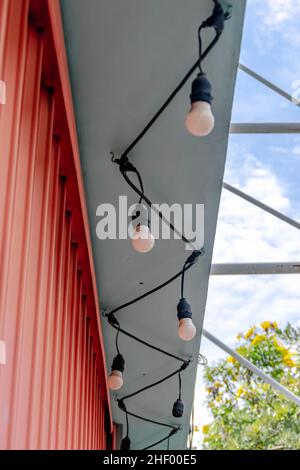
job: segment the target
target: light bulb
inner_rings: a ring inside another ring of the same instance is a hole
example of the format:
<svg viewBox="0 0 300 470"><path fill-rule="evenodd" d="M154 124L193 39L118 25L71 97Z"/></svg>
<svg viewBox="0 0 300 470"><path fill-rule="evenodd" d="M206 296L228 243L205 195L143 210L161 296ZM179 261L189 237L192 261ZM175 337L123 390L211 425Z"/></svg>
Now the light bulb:
<svg viewBox="0 0 300 470"><path fill-rule="evenodd" d="M119 390L123 385L123 375L121 371L117 370L112 370L112 371L108 378L108 385L111 390Z"/></svg>
<svg viewBox="0 0 300 470"><path fill-rule="evenodd" d="M179 302L177 306L177 315L179 322L178 335L182 340L186 341L190 341L195 337L196 333L196 328L192 321L192 311L190 305L184 297Z"/></svg>
<svg viewBox="0 0 300 470"><path fill-rule="evenodd" d="M154 246L155 242L155 239L152 234L148 226L146 225L139 225L135 228L135 232L132 238L132 247L138 252L142 253L146 253L152 250Z"/></svg>
<svg viewBox="0 0 300 470"><path fill-rule="evenodd" d="M187 129L192 135L197 136L206 136L211 133L214 127L215 120L211 110L211 106L209 103L202 101L196 101L191 104L191 108L186 117L185 124Z"/></svg>
<svg viewBox="0 0 300 470"><path fill-rule="evenodd" d="M108 385L111 390L119 390L123 385L123 373L125 366L125 361L123 357L119 352L116 357L114 359L112 364L110 376L109 374L108 379Z"/></svg>
<svg viewBox="0 0 300 470"><path fill-rule="evenodd" d="M195 136L206 136L213 130L215 121L212 113L211 106L213 100L211 84L204 73L200 72L192 84L191 95L190 94L191 103L191 107L186 117L185 124L188 131Z"/></svg>
<svg viewBox="0 0 300 470"><path fill-rule="evenodd" d="M179 321L178 335L181 339L185 341L189 341L193 339L195 337L196 333L196 328L193 323L191 319L192 318L184 318Z"/></svg>

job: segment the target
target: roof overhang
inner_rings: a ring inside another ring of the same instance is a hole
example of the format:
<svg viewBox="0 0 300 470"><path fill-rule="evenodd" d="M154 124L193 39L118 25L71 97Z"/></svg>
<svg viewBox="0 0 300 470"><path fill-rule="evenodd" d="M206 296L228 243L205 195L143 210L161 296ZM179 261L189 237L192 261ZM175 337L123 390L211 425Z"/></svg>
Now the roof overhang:
<svg viewBox="0 0 300 470"><path fill-rule="evenodd" d="M96 209L99 204L112 202L117 208L119 195L128 195L128 203L133 204L138 200L122 178L117 167L111 163L110 151L121 152L152 116L195 61L197 56L197 27L212 11L212 0L182 2L178 0L109 0L61 0L65 35L76 117L99 294L102 309L110 309L146 291L169 277L180 269L188 254L181 240L158 240L153 251L145 256L133 251L128 240L98 240L96 236ZM187 344L178 339L176 309L180 294L178 281L162 291L123 311L119 316L122 326L133 333L180 356L193 357L193 364L182 375L185 412L180 422L182 429L171 441L170 447L183 449L186 445L194 393L195 379L214 240L224 169L235 80L238 65L245 1L234 0L231 20L227 23L223 37L205 63L204 68L212 81L215 99L213 105L216 122L215 130L209 137L201 139L189 136L184 126L184 116L189 107L190 81L130 156L142 174L146 193L156 203L196 203L205 205L205 255L187 276L186 295L192 305L194 322L198 329L197 339ZM178 367L178 362L148 349L126 337L120 336L120 347L126 359L125 384L118 396L122 396L161 378ZM180 424L172 416L172 406L177 397L177 376L170 380L129 400L127 404L129 411L176 425ZM130 418L132 447L137 449L145 447L166 434L166 429ZM115 355L115 331L103 320L105 345L109 365ZM124 415L113 401L114 420L124 424ZM208 32L207 41L213 37Z"/></svg>

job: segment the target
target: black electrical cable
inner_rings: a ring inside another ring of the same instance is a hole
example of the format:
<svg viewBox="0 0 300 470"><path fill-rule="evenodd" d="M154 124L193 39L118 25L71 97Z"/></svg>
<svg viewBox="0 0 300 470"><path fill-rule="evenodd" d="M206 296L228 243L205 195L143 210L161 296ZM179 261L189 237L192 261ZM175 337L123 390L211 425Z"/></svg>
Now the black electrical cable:
<svg viewBox="0 0 300 470"><path fill-rule="evenodd" d="M118 326L115 322L111 323L109 318L110 325L117 330L123 334L140 343L167 356L177 360L184 363L188 362L188 360L182 358L169 352L162 349L153 345L123 329Z"/></svg>
<svg viewBox="0 0 300 470"><path fill-rule="evenodd" d="M184 286L185 272L185 268L186 264L185 264L182 270L181 283L181 299L185 298L184 297Z"/></svg>
<svg viewBox="0 0 300 470"><path fill-rule="evenodd" d="M163 104L144 128L126 149L121 155L121 158L127 156L144 136L153 125L168 106L174 98L183 87L187 81L199 66L199 57L194 65L190 69L178 85L172 92ZM216 33L215 37L207 47L201 56L201 62L203 61L219 40L221 33Z"/></svg>
<svg viewBox="0 0 300 470"><path fill-rule="evenodd" d="M127 183L140 197L139 202L140 204L143 199L150 208L152 207L152 203L148 197L144 193L141 176L137 169L128 161L128 154L133 149L149 130L185 84L186 82L198 67L202 73L201 64L208 54L217 43L224 29L224 21L230 17L229 11L224 13L222 8L218 1L214 1L215 7L212 15L200 25L198 30L199 52L199 57L196 62L157 112L140 133L121 155L120 159L116 159L111 151L113 162L119 164L122 175ZM201 30L206 27L214 27L216 34L214 38L203 53L202 52ZM138 177L141 187L140 191L127 175L128 170L135 172ZM171 230L178 233L172 223L164 218L162 213L158 210L158 214L161 219L168 224ZM192 241L187 239L183 234L179 235L184 242L193 245Z"/></svg>
<svg viewBox="0 0 300 470"><path fill-rule="evenodd" d="M121 399L123 401L133 397L134 396L143 392L160 384L166 381L179 373L179 375L181 371L186 369L190 363L190 360L189 362L185 362L180 368L173 372L169 374L165 377L159 380L134 392L125 396ZM180 393L181 395L181 390Z"/></svg>
<svg viewBox="0 0 300 470"><path fill-rule="evenodd" d="M195 251L188 257L184 264L182 269L177 273L167 280L154 288L139 296L130 301L127 302L115 308L110 312L105 314L104 316L109 317L109 315L113 315L122 310L138 302L160 290L168 285L181 276L187 271L195 264L199 257L203 256L205 253L204 249L200 249L202 250Z"/></svg>
<svg viewBox="0 0 300 470"><path fill-rule="evenodd" d="M126 419L126 435L128 438L129 434L129 424L128 417L128 413L129 412L125 411Z"/></svg>
<svg viewBox="0 0 300 470"><path fill-rule="evenodd" d="M154 419L146 418L144 417L131 412L126 410L126 412L129 416L133 417L142 421L146 422L160 426L168 428L173 430L175 429L179 429L174 426L168 424L153 420ZM121 407L122 411L124 411L125 412L122 408Z"/></svg>
<svg viewBox="0 0 300 470"><path fill-rule="evenodd" d="M139 203L140 205L143 200L144 195L144 191L143 182L141 176L138 170L136 170L136 172L139 182L141 190L141 194L140 196Z"/></svg>
<svg viewBox="0 0 300 470"><path fill-rule="evenodd" d="M112 161L119 164L121 173L127 183L135 192L140 198L139 203L143 201L151 208L155 210L151 200L145 195L143 191L139 190L138 188L128 176L127 174L129 171L134 173L140 175L137 169L129 162L127 157L124 157L122 162L122 159L116 159L113 153L111 151L112 157ZM193 241L188 239L176 229L172 223L164 217L161 211L157 210L156 212L162 221L166 223L174 233L177 233L184 242L192 246L193 246ZM128 163L130 166L130 170L125 168L125 166L129 168Z"/></svg>
<svg viewBox="0 0 300 470"><path fill-rule="evenodd" d="M182 383L181 378L181 369L178 373L179 387L179 397L177 397L181 400Z"/></svg>
<svg viewBox="0 0 300 470"><path fill-rule="evenodd" d="M152 208L152 202L144 194L144 189L142 179L140 173L128 160L128 155L158 119L197 68L202 72L201 63L219 40L224 28L224 21L230 18L230 8L225 13L218 0L212 0L215 5L212 15L200 25L198 30L199 56L196 62L187 73L178 85L144 128L121 155L120 159L116 159L113 154L112 161L119 164L120 170L126 182L140 197L139 202L145 201ZM140 389L118 400L118 406L126 413L127 439L129 434L129 430L128 415L132 416L143 421L171 428L170 434L151 445L143 449L146 450L158 445L168 439L167 447L169 448L169 440L172 435L179 431L180 427L177 428L173 426L143 417L127 411L124 400L130 398L163 382L178 374L179 384L179 399L181 399L181 372L189 366L190 362L185 360L154 346L143 340L122 329L114 314L115 313L137 302L161 289L181 276L181 296L183 299L185 272L195 263L199 256L204 254L204 250L195 251L186 261L181 271L163 283L138 297L116 308L109 313L105 314L111 326L117 330L116 339L116 348L119 355L118 340L120 332L141 343L168 356L183 362L182 366L177 370L162 379ZM214 27L216 33L214 38L202 54L201 30L206 27ZM128 172L134 172L137 176L140 187L140 191L127 175ZM177 232L175 228L170 221L164 220L163 214L159 211L159 215L162 220L167 222L173 232ZM187 240L182 233L180 236L185 243L191 244L194 242Z"/></svg>
<svg viewBox="0 0 300 470"><path fill-rule="evenodd" d="M116 336L116 349L118 354L120 354L119 348L118 346L118 342L120 330L118 330Z"/></svg>
<svg viewBox="0 0 300 470"><path fill-rule="evenodd" d="M144 448L143 449L143 450L147 450L152 448L160 444L165 441L170 439L171 436L175 434L175 433L179 431L179 429L177 429L172 432L170 432L169 435L161 439L153 444L150 445Z"/></svg>
<svg viewBox="0 0 300 470"><path fill-rule="evenodd" d="M121 158L127 156L144 136L172 101L201 63L207 56L219 40L224 28L224 21L230 18L231 10L231 5L227 5L227 11L224 11L218 0L213 0L215 5L214 10L211 16L201 24L198 31L208 27L214 27L216 34L214 38L194 64L181 81L168 97L166 100L152 118L138 135L130 144L121 155Z"/></svg>
<svg viewBox="0 0 300 470"><path fill-rule="evenodd" d="M200 25L199 29L198 27L198 36L199 54L198 65L200 73L203 73L202 66L201 67L202 57L202 47L201 32L203 28L203 25Z"/></svg>

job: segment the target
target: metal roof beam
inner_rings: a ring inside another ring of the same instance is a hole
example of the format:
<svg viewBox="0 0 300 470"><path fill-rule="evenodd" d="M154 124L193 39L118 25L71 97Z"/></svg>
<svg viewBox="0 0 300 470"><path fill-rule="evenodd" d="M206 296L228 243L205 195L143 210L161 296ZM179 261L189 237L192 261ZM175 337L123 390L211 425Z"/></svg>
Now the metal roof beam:
<svg viewBox="0 0 300 470"><path fill-rule="evenodd" d="M251 69L244 65L240 63L238 68L247 74L267 87L290 102L296 105L296 106L300 106L300 101L276 85L255 72Z"/></svg>
<svg viewBox="0 0 300 470"><path fill-rule="evenodd" d="M295 274L300 274L300 262L272 262L270 263L228 263L220 264L222 263L212 264L211 269L211 275L260 275Z"/></svg>
<svg viewBox="0 0 300 470"><path fill-rule="evenodd" d="M210 333L207 330L203 329L203 336L207 338L211 342L224 351L236 359L240 363L249 370L259 377L265 382L267 383L287 399L294 402L296 405L300 406L300 398L294 394L256 366L238 353L233 349L228 346L221 341Z"/></svg>
<svg viewBox="0 0 300 470"><path fill-rule="evenodd" d="M223 188L227 190L250 203L267 212L277 218L294 227L295 228L300 229L300 223L276 210L256 199L252 197L238 189L225 182L223 182Z"/></svg>
<svg viewBox="0 0 300 470"><path fill-rule="evenodd" d="M230 126L230 133L233 134L296 134L300 133L300 122L282 122L284 123L278 122L280 123L232 123Z"/></svg>

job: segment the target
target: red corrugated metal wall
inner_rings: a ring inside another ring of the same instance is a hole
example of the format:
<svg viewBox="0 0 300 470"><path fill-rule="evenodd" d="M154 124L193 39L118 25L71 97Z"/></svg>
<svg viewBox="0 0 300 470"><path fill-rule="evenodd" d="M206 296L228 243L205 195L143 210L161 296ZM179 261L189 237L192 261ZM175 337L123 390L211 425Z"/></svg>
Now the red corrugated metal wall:
<svg viewBox="0 0 300 470"><path fill-rule="evenodd" d="M72 103L67 70L58 0L0 0L0 79L6 83L6 104L0 104L0 337L6 348L6 363L0 366L0 448L37 449L103 449L113 446L114 440L106 378L106 370L98 311L98 303L94 274Z"/></svg>

